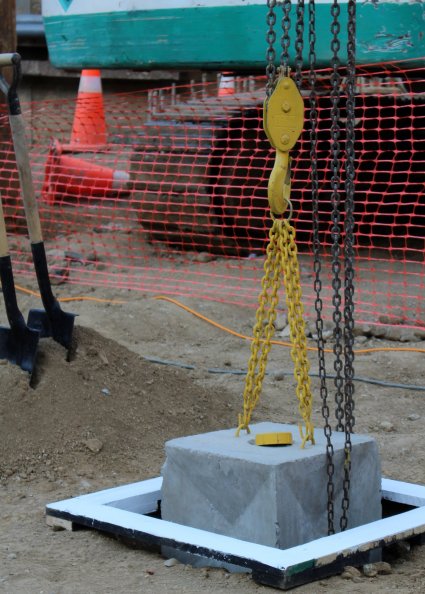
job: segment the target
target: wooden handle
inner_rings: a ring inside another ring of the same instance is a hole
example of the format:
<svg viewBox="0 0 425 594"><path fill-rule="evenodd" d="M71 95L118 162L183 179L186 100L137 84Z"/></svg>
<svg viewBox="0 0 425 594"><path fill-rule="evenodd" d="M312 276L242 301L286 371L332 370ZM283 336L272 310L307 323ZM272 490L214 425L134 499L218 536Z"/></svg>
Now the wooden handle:
<svg viewBox="0 0 425 594"><path fill-rule="evenodd" d="M3 209L2 204L1 195L0 197L0 257L8 256L9 252L8 251L7 233L6 229Z"/></svg>
<svg viewBox="0 0 425 594"><path fill-rule="evenodd" d="M9 116L14 148L18 170L22 194L29 235L31 243L38 243L43 241L37 202L35 195L29 158L29 154L26 141L23 117L19 114Z"/></svg>
<svg viewBox="0 0 425 594"><path fill-rule="evenodd" d="M13 63L13 59L16 54L14 53L3 53L5 54L0 54L0 67L9 66L11 66Z"/></svg>

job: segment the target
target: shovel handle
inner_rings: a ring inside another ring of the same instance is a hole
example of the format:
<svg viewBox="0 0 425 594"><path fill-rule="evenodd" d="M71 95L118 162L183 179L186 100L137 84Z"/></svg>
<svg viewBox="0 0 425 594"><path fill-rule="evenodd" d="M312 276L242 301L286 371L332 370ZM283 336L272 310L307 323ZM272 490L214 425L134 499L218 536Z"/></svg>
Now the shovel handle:
<svg viewBox="0 0 425 594"><path fill-rule="evenodd" d="M0 258L8 255L8 249L7 234L4 216L1 197L0 195Z"/></svg>
<svg viewBox="0 0 425 594"><path fill-rule="evenodd" d="M38 207L33 184L29 155L25 133L25 127L23 118L21 114L9 116L13 142L21 189L28 229L30 240L32 244L39 243L43 241Z"/></svg>
<svg viewBox="0 0 425 594"><path fill-rule="evenodd" d="M11 328L17 328L24 329L26 325L18 306L11 261L8 248L7 234L1 197L0 195L0 278L3 295L7 317Z"/></svg>
<svg viewBox="0 0 425 594"><path fill-rule="evenodd" d="M0 67L5 66L13 66L13 79L10 86L6 81L3 75L0 72L0 88L6 96L8 105L9 117L11 131L22 194L29 235L31 243L38 243L43 241L37 202L35 195L25 131L25 127L20 105L17 89L21 76L21 56L16 53L0 54Z"/></svg>
<svg viewBox="0 0 425 594"><path fill-rule="evenodd" d="M14 60L16 60L15 56L17 56L20 54L12 53L2 53L4 54L0 54L0 67L8 66L12 66L14 64Z"/></svg>
<svg viewBox="0 0 425 594"><path fill-rule="evenodd" d="M6 95L9 111L9 113L14 114L20 113L20 105L17 93L17 89L21 76L21 56L17 53L8 53L4 54L0 54L0 68L11 66L13 67L13 77L10 86L1 72L0 73L0 90Z"/></svg>

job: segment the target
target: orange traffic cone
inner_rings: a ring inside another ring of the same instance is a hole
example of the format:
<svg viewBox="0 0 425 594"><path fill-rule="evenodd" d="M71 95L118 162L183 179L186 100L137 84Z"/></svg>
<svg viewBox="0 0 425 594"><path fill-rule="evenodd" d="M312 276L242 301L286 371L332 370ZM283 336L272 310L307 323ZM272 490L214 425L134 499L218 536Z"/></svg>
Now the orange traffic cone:
<svg viewBox="0 0 425 594"><path fill-rule="evenodd" d="M63 154L61 145L55 139L50 149L46 163L45 179L42 190L42 198L50 204L54 204L60 195L65 195L79 198L106 197L119 192L127 190L130 177L127 171L116 170L72 156Z"/></svg>
<svg viewBox="0 0 425 594"><path fill-rule="evenodd" d="M234 95L235 91L235 84L234 77L228 72L224 72L220 75L220 79L218 91L218 96L223 96Z"/></svg>
<svg viewBox="0 0 425 594"><path fill-rule="evenodd" d="M66 150L83 151L93 151L103 148L107 140L107 133L104 110L101 79L99 70L82 70L79 87L74 118L71 137L70 145L66 146Z"/></svg>

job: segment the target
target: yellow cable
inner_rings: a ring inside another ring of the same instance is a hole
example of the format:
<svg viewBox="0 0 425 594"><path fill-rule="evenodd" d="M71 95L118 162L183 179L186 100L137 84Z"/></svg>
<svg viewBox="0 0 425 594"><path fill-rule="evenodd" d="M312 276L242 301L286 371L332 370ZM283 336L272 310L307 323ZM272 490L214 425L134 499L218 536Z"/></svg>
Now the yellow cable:
<svg viewBox="0 0 425 594"><path fill-rule="evenodd" d="M101 303L118 304L128 303L127 302L123 300L107 299L103 299L94 297L86 296L77 296L75 297L68 297L58 298L59 303L60 302L83 301L89 301Z"/></svg>
<svg viewBox="0 0 425 594"><path fill-rule="evenodd" d="M40 298L40 294L24 287L17 285L15 285L15 288L20 291L27 294Z"/></svg>
<svg viewBox="0 0 425 594"><path fill-rule="evenodd" d="M83 301L90 301L102 303L107 303L116 304L127 303L122 300L110 300L87 296L78 296L76 297L65 297L56 299L60 302ZM26 288L19 285L15 285L15 288L20 291L29 295L39 298L42 296L39 293Z"/></svg>
<svg viewBox="0 0 425 594"><path fill-rule="evenodd" d="M232 335L252 342L254 338L237 332L212 320L189 307L176 300L166 296L159 295L154 297L155 299L167 301L174 304L195 316L220 329ZM425 349L410 347L373 347L375 348L359 349L354 350L354 354L364 354L376 352L394 351L397 352L410 352L425 353ZM271 340L272 344L288 347L293 347L289 342L275 340ZM312 351L316 351L317 347L307 347L307 350ZM333 349L323 349L327 353L333 353Z"/></svg>
<svg viewBox="0 0 425 594"><path fill-rule="evenodd" d="M176 300L166 296L157 295L154 298L158 300L164 300L174 304L206 322L230 334L248 341L252 341L253 337L246 336L216 322ZM425 349L410 347L374 347L376 348L360 349L353 350L356 355L377 352L410 352L425 353ZM60 302L83 301L90 301L102 303L121 304L127 302L122 300L111 300L98 298L87 296L78 296L76 297L66 297L57 299ZM41 298L40 294L36 292L21 286L15 285L16 289L22 292L36 297ZM288 342L275 340L271 340L271 344L274 344L290 348L293 346ZM317 351L316 347L311 347L307 346L307 351ZM323 349L327 353L333 353L333 349Z"/></svg>

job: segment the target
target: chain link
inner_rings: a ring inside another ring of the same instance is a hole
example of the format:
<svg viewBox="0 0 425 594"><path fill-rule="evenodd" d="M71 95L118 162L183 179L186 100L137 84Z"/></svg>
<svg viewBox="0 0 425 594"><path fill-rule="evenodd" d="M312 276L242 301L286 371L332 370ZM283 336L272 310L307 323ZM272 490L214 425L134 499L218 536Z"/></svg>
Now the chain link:
<svg viewBox="0 0 425 594"><path fill-rule="evenodd" d="M284 0L283 3L282 29L283 33L281 38L281 42L282 50L280 60L281 67L285 73L287 72L289 67L289 55L290 37L289 33L291 25L291 20L290 16L291 8L291 0Z"/></svg>
<svg viewBox="0 0 425 594"><path fill-rule="evenodd" d="M332 56L331 93L331 148L332 160L331 164L332 170L331 184L332 192L331 200L332 204L332 244L331 248L332 256L332 267L333 277L332 281L333 295L332 299L333 307L334 337L334 354L335 386L336 390L335 397L336 408L335 414L337 420L336 431L344 431L344 411L343 404L344 398L343 389L344 385L342 356L343 350L342 314L341 307L342 303L341 290L341 264L340 260L341 252L340 242L341 238L341 226L340 205L341 201L340 188L341 165L340 158L340 94L341 76L339 70L340 63L338 56L340 48L339 36L340 30L339 18L340 12L339 2L334 0L331 10L331 14L333 18L331 29L333 36L331 43Z"/></svg>
<svg viewBox="0 0 425 594"><path fill-rule="evenodd" d="M351 435L355 423L354 414L354 385L353 381L354 373L354 353L353 348L354 336L354 199L355 157L355 28L356 6L355 0L348 0L348 40L347 44L346 127L346 170L345 193L345 231L344 254L345 279L344 326L344 375L345 379L344 390L345 436L345 456L343 486L342 513L340 520L340 525L342 532L348 527L348 513L350 498L351 455L352 450Z"/></svg>
<svg viewBox="0 0 425 594"><path fill-rule="evenodd" d="M243 398L243 413L239 415L237 435L243 430L249 431L249 424L251 416L260 396L275 326L282 276L286 292L286 300L291 343L291 357L294 363L294 376L297 382L296 394L299 401L299 409L306 430L299 429L302 439L302 448L309 441L314 445L314 429L311 421L312 405L311 384L309 374L309 362L308 362L299 268L295 238L295 231L287 219L274 219L270 232L261 290L253 333L254 337L251 347L251 351Z"/></svg>
<svg viewBox="0 0 425 594"><path fill-rule="evenodd" d="M311 421L312 401L311 387L309 373L310 366L307 356L307 347L305 331L304 310L302 302L302 295L294 227L290 225L288 220L279 221L280 225L278 239L278 243L284 275L283 277L286 294L286 303L288 311L288 319L290 328L291 350L291 357L294 363L294 376L297 382L296 392L299 402L299 410L305 425L305 433L300 429L302 440L302 448L308 440L314 445L314 434L313 425Z"/></svg>
<svg viewBox="0 0 425 594"><path fill-rule="evenodd" d="M354 193L355 159L354 143L355 105L355 0L348 0L347 91L346 158L344 241L344 305L342 309L341 230L341 137L340 122L341 82L339 55L340 49L340 3L335 0L331 6L331 53L331 133L332 245L332 271L334 340L335 402L336 430L345 432L343 492L340 526L341 530L347 529L350 491L351 457L352 445L351 440L354 424L354 327ZM313 222L314 281L317 338L319 363L320 389L326 446L328 481L327 486L328 534L334 534L334 501L335 497L334 478L334 453L326 377L323 331L323 303L321 297L321 254L318 190L317 143L318 117L316 87L317 82L315 45L316 41L315 1L309 0L309 13L310 154L311 166ZM300 411L306 423L306 433L304 441L309 439L309 427L306 414L311 407L308 385L308 368L300 364L299 353L304 347L302 340L304 330L301 301L295 285L286 287L288 313L292 317L291 334L293 341L292 357L296 363L295 376L298 382L297 395L300 401ZM267 18L268 29L267 38L267 99L271 95L276 79L276 53L274 47L276 36L274 29L276 23L275 6L281 3L283 7L280 68L288 72L289 62L291 1L267 0L268 11ZM257 402L262 382L269 349L259 355L258 348L260 343L269 341L273 332L273 325L270 320L264 325L265 309L276 307L277 294L272 290L271 295L263 294L263 307L254 330L257 346L252 353L251 372L259 365L259 384L247 378L246 388ZM298 0L296 12L295 81L300 90L302 82L304 19L305 1ZM287 278L296 278L297 272L290 264L296 260L296 247L290 233L280 249L281 254L286 250ZM273 270L266 263L264 280L270 289L278 282ZM244 410L245 422L248 410ZM239 426L247 427L246 422Z"/></svg>
<svg viewBox="0 0 425 594"><path fill-rule="evenodd" d="M322 405L322 416L324 420L324 432L326 439L327 472L328 476L327 491L328 534L334 534L334 484L333 480L334 472L334 450L332 442L332 429L329 421L330 413L328 402L328 392L326 379L325 348L323 336L324 327L322 314L323 308L323 302L321 296L322 285L321 278L321 250L318 193L319 189L318 174L318 160L317 149L318 135L317 131L318 125L317 97L316 92L317 77L316 72L316 28L315 5L314 0L310 0L309 5L309 84L310 92L309 96L310 104L310 151L312 200L313 240L314 268L315 279L314 279L316 322L316 328L320 385L320 394Z"/></svg>
<svg viewBox="0 0 425 594"><path fill-rule="evenodd" d="M305 4L304 0L298 0L297 4L296 13L297 18L296 23L296 33L295 48L296 52L295 61L295 81L301 93L302 81L303 55L304 39L304 14Z"/></svg>
<svg viewBox="0 0 425 594"><path fill-rule="evenodd" d="M269 98L273 89L276 76L276 67L275 63L276 57L276 53L274 47L276 39L276 34L274 29L276 22L276 15L274 11L276 4L276 0L267 0L267 5L268 9L267 16L267 24L268 28L266 38L267 43L266 62L267 60L266 71L267 80L266 87L266 97Z"/></svg>

